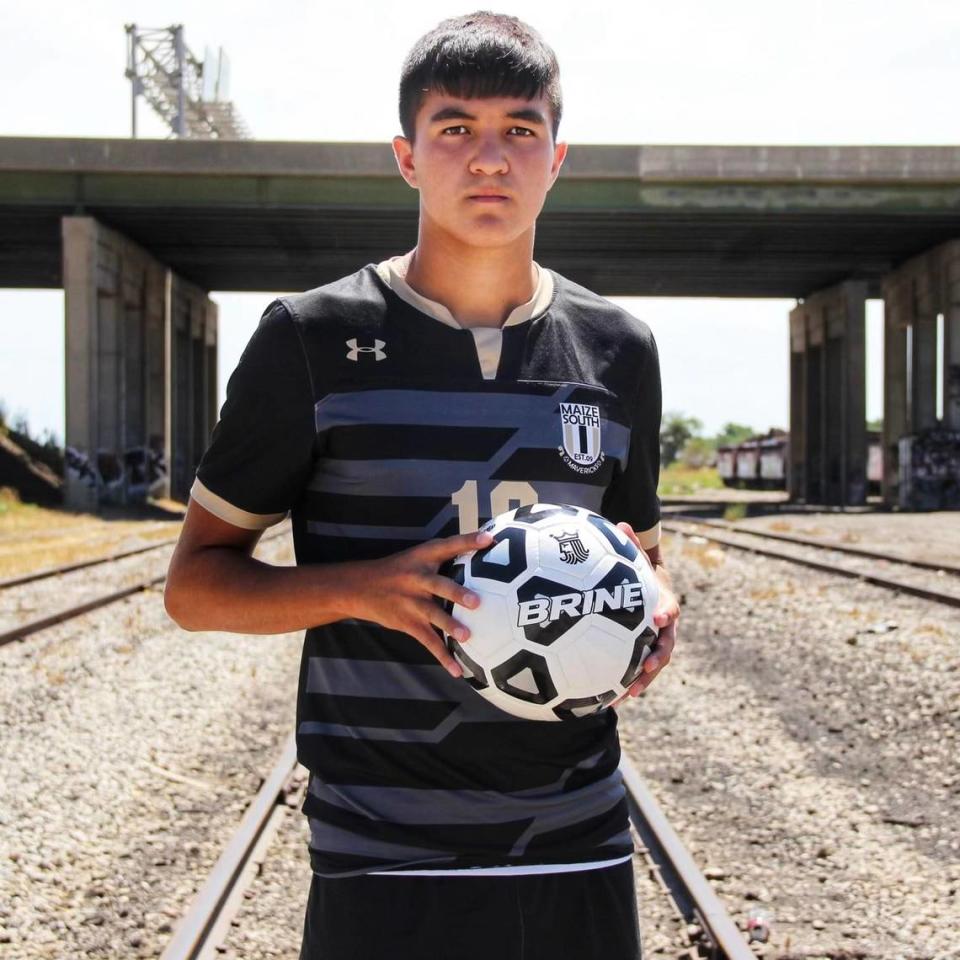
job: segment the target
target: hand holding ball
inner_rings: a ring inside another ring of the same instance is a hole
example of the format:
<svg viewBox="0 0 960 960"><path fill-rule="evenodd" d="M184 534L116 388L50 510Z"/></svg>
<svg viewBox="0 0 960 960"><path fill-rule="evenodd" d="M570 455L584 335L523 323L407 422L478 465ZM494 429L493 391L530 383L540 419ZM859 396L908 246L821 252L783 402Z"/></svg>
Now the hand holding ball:
<svg viewBox="0 0 960 960"><path fill-rule="evenodd" d="M646 555L620 529L602 517L580 507L540 503L506 512L481 527L495 536L493 545L457 557L443 572L482 597L475 610L447 603L454 617L470 629L470 639L462 644L447 635L446 645L463 670L464 678L481 694L506 712L532 720L570 720L594 715L624 694L637 678L658 634L652 617L658 601L658 583Z"/></svg>

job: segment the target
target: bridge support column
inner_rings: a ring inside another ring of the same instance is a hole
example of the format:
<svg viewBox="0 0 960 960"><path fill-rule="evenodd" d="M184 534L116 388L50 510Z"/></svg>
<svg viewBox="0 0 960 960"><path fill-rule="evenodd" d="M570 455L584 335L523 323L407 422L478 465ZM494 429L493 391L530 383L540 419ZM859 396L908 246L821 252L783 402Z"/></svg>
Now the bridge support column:
<svg viewBox="0 0 960 960"><path fill-rule="evenodd" d="M939 478L932 475L938 470L953 472L953 466L946 465L945 457L960 467L960 451L956 439L944 435L937 440L936 465L914 464L913 444L918 435L928 433L938 426L937 328L939 315L943 317L943 427L960 432L960 240L954 240L909 260L885 277L882 286L885 308L884 356L883 495L886 504L908 507L936 505ZM922 494L916 480L926 489Z"/></svg>
<svg viewBox="0 0 960 960"><path fill-rule="evenodd" d="M67 451L66 505L94 511L104 503L126 503L150 496L186 498L192 474L216 418L216 307L203 291L178 277L136 244L90 217L64 217L62 223L66 358L66 405L65 428ZM178 469L168 473L171 462Z"/></svg>
<svg viewBox="0 0 960 960"><path fill-rule="evenodd" d="M810 503L837 505L856 505L866 502L865 347L865 315L866 283L848 280L837 286L812 294L790 312L790 416L791 436L789 486L790 498Z"/></svg>

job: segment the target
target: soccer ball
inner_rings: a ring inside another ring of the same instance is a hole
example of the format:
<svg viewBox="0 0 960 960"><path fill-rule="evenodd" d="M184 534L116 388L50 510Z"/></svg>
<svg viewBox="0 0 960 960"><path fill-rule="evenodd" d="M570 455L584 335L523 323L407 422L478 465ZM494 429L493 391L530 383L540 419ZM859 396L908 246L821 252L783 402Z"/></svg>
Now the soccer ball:
<svg viewBox="0 0 960 960"><path fill-rule="evenodd" d="M493 545L459 556L440 571L481 596L479 607L472 609L447 602L447 610L472 632L464 645L447 635L444 641L471 686L497 706L520 717L535 720L569 720L595 715L621 696L638 677L657 635L653 617L659 595L657 579L645 554L622 531L601 516L581 507L540 503L508 511L480 527L495 536Z"/></svg>

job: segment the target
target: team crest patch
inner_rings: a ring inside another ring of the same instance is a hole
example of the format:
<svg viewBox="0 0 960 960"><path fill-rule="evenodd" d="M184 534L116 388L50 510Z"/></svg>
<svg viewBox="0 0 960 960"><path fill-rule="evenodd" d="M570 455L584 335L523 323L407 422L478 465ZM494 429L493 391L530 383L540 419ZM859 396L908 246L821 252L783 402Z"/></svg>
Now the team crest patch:
<svg viewBox="0 0 960 960"><path fill-rule="evenodd" d="M565 463L572 469L581 474L591 474L599 470L605 459L601 446L601 419L600 408L594 405L571 403L560 403L560 414L562 430L562 446L557 449Z"/></svg>
<svg viewBox="0 0 960 960"><path fill-rule="evenodd" d="M589 558L589 552L576 531L568 533L563 531L558 535L550 534L551 538L557 540L560 551L561 560L569 564L576 564L584 562Z"/></svg>

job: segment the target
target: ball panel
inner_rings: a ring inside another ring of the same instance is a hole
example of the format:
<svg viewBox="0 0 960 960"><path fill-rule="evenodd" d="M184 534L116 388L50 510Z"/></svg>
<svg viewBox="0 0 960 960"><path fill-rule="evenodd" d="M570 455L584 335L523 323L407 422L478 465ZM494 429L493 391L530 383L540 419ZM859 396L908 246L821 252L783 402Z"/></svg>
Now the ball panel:
<svg viewBox="0 0 960 960"><path fill-rule="evenodd" d="M640 574L634 566L622 560L617 560L595 585L593 612L626 628L632 630L640 627L644 620L645 610L642 593L643 587Z"/></svg>
<svg viewBox="0 0 960 960"><path fill-rule="evenodd" d="M578 520L572 523L552 521L536 529L540 545L539 558L540 571L549 577L555 577L561 580L590 581L593 577L596 566L609 552L606 542L589 527Z"/></svg>
<svg viewBox="0 0 960 960"><path fill-rule="evenodd" d="M558 677L556 684L563 696L580 698L610 689L617 685L627 669L634 646L632 637L615 624L588 618L557 647L551 648Z"/></svg>
<svg viewBox="0 0 960 960"><path fill-rule="evenodd" d="M460 643L447 635L446 642L448 649L463 671L463 678L475 689L480 691L489 686L489 682L485 670L466 653Z"/></svg>
<svg viewBox="0 0 960 960"><path fill-rule="evenodd" d="M630 662L620 682L622 687L627 688L633 684L641 675L643 663L648 655L657 636L657 632L647 626L636 638Z"/></svg>
<svg viewBox="0 0 960 960"><path fill-rule="evenodd" d="M474 662L487 668L504 659L523 637L519 630L505 630L515 616L513 597L483 589L480 604L475 608L469 608L458 605L453 606L452 616L470 630L470 636L464 645ZM476 589L475 585L470 583L468 578L467 586Z"/></svg>
<svg viewBox="0 0 960 960"><path fill-rule="evenodd" d="M491 677L495 685L503 692L527 703L544 704L555 698L557 694L547 662L541 655L527 650L520 650L508 659L491 670Z"/></svg>
<svg viewBox="0 0 960 960"><path fill-rule="evenodd" d="M517 508L513 516L513 522L531 525L537 525L546 520L557 516L576 517L580 515L580 508L568 505L558 505L538 503Z"/></svg>
<svg viewBox="0 0 960 960"><path fill-rule="evenodd" d="M616 699L619 694L614 689L595 696L580 698L570 698L565 700L553 707L553 712L559 719L564 720L580 719L586 717L596 715Z"/></svg>
<svg viewBox="0 0 960 960"><path fill-rule="evenodd" d="M526 531L519 527L509 526L494 532L494 543L487 547L474 552L469 562L471 580L494 580L504 583L510 583L527 568Z"/></svg>
<svg viewBox="0 0 960 960"><path fill-rule="evenodd" d="M580 593L576 586L535 575L521 584L516 590L517 604L517 623L528 641L545 646L553 644L578 622L577 604Z"/></svg>
<svg viewBox="0 0 960 960"><path fill-rule="evenodd" d="M618 555L631 562L636 560L640 552L632 540L615 525L598 514L590 513L587 518L588 522L604 537L611 547Z"/></svg>

